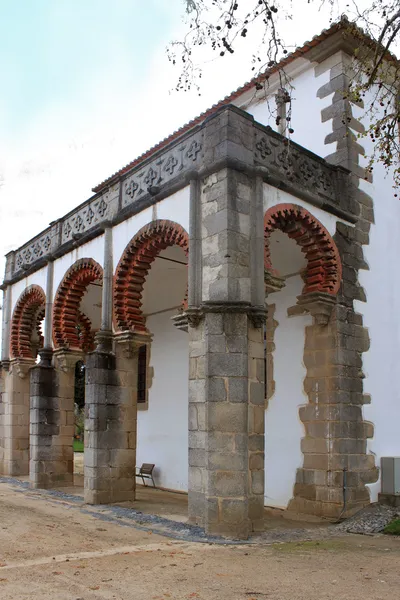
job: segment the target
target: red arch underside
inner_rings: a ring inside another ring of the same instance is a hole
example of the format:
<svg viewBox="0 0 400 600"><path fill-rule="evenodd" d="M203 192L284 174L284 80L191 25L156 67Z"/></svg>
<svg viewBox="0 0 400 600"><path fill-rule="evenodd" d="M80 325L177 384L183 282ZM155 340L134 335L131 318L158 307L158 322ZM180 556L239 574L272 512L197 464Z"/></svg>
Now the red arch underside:
<svg viewBox="0 0 400 600"><path fill-rule="evenodd" d="M85 350L88 342L87 329L88 322L83 323L79 326L82 315L79 310L80 304L89 284L98 280L102 280L102 267L92 259L81 259L74 264L68 271L60 285L56 294L53 311L53 335L54 343L56 348L63 348ZM90 323L87 317L83 316Z"/></svg>
<svg viewBox="0 0 400 600"><path fill-rule="evenodd" d="M305 285L302 293L318 292L336 295L339 289L341 281L341 260L335 243L326 228L310 213L302 207L292 204L281 204L271 208L266 212L264 221L265 251L265 267L267 271L276 274L271 263L269 240L272 233L277 229L281 230L298 243L307 260L307 267L305 275Z"/></svg>
<svg viewBox="0 0 400 600"><path fill-rule="evenodd" d="M142 310L142 299L144 284L152 263L163 249L176 245L180 247L188 254L189 239L186 231L179 225L171 221L161 220L147 225L139 231L126 248L117 268L114 283L114 293L115 319L118 329L125 330L146 331L145 320ZM185 297L183 304L187 301Z"/></svg>
<svg viewBox="0 0 400 600"><path fill-rule="evenodd" d="M18 301L13 314L11 328L10 342L11 358L25 358L30 359L35 358L32 348L32 335L34 331L38 326L39 314L43 314L45 306L45 294L40 286L34 285L28 288L22 294Z"/></svg>

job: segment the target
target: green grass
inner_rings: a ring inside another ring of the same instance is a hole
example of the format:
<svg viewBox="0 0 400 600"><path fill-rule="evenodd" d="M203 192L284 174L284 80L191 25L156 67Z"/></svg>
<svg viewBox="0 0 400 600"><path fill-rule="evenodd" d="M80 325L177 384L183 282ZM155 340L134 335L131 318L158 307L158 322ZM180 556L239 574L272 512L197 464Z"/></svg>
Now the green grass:
<svg viewBox="0 0 400 600"><path fill-rule="evenodd" d="M396 519L384 528L383 532L386 534L393 535L400 535L400 519Z"/></svg>
<svg viewBox="0 0 400 600"><path fill-rule="evenodd" d="M83 452L84 450L84 444L82 441L75 439L74 438L73 444L73 448L74 452Z"/></svg>

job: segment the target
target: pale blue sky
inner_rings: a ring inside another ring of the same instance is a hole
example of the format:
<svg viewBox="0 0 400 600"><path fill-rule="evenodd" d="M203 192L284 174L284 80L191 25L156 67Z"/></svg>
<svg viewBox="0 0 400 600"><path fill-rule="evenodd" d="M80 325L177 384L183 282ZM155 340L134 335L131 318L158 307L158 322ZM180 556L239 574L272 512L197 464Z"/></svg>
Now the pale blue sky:
<svg viewBox="0 0 400 600"><path fill-rule="evenodd" d="M90 110L90 95L81 93L86 90L85 81L104 64L108 64L111 56L124 54L129 61L131 67L125 71L123 85L140 85L146 74L148 62L159 40L168 41L176 28L180 2L162 2L153 0L0 0L0 64L3 94L3 133L20 137L37 113L60 101L80 102L82 113Z"/></svg>

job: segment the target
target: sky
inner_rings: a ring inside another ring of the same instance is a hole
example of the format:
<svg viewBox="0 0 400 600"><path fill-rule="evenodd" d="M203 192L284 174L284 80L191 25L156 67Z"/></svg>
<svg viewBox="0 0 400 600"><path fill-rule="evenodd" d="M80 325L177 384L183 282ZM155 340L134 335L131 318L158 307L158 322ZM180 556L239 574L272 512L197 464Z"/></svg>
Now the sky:
<svg viewBox="0 0 400 600"><path fill-rule="evenodd" d="M251 43L246 43L241 54L205 63L201 94L172 91L180 71L168 62L165 49L168 42L181 36L183 29L184 0L17 0L0 0L0 63L1 83L0 106L0 269L3 274L5 253L20 246L47 226L49 222L61 216L91 196L91 188L243 83L251 77ZM300 45L329 25L329 13L303 3L295 3L294 20L285 24L286 37L293 46Z"/></svg>

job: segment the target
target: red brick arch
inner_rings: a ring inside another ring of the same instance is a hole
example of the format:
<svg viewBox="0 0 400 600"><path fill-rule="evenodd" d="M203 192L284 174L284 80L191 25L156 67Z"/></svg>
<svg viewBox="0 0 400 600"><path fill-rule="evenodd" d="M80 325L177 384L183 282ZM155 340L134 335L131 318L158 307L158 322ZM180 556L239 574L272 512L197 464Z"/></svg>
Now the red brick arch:
<svg viewBox="0 0 400 600"><path fill-rule="evenodd" d="M10 352L12 358L26 358L30 359L35 358L32 346L32 333L37 330L41 319L42 318L46 300L44 291L39 285L31 285L22 293L17 302L12 316L10 342Z"/></svg>
<svg viewBox="0 0 400 600"><path fill-rule="evenodd" d="M103 274L102 268L97 262L90 258L83 258L74 263L67 272L64 277L59 286L55 296L53 308L53 340L55 348L60 348L86 350L88 340L87 329L87 322L82 322L82 314L80 311L80 304L89 284L97 280L102 280Z"/></svg>
<svg viewBox="0 0 400 600"><path fill-rule="evenodd" d="M305 275L305 285L302 293L321 292L336 296L340 286L342 270L340 256L335 243L328 231L312 214L302 207L294 204L280 204L270 208L266 213L264 221L265 257L265 267L267 271L274 272L271 262L269 239L274 230L279 229L298 243L307 260L307 267Z"/></svg>
<svg viewBox="0 0 400 600"><path fill-rule="evenodd" d="M115 322L118 329L125 330L146 331L145 320L142 311L142 296L144 284L151 265L161 251L171 246L178 245L188 254L189 246L189 240L187 232L177 223L166 220L157 220L143 227L132 239L125 249L117 267L114 282L114 300Z"/></svg>

